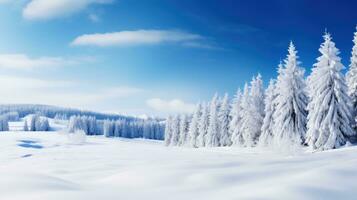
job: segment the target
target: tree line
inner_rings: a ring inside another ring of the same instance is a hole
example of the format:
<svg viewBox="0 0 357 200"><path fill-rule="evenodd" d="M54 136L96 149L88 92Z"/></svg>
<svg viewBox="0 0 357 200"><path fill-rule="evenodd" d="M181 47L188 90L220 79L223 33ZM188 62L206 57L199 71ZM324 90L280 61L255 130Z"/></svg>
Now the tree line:
<svg viewBox="0 0 357 200"><path fill-rule="evenodd" d="M350 61L349 69L346 75L341 71L345 68L341 62L340 53L328 32L323 35L324 40L319 49L320 55L313 67L311 73L306 79L295 46L291 41L288 49L288 53L284 61L279 64L277 69L278 75L276 79L271 79L268 88L264 89L261 75L252 78L251 82L244 85L243 91L239 88L233 99L229 99L226 93L222 99L216 93L209 103L199 103L193 113L189 115L183 115L169 116L166 120L164 142L166 146L208 147L229 146L253 147L260 146L266 147L271 146L277 147L306 145L315 150L325 150L337 148L356 139L356 128L355 124L357 103L357 30L353 40L354 44Z"/></svg>

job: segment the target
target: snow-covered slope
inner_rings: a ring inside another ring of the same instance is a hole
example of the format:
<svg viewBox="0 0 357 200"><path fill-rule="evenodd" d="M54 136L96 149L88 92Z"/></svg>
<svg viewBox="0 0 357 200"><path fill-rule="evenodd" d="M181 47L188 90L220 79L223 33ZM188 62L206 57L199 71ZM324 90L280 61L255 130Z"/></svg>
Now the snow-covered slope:
<svg viewBox="0 0 357 200"><path fill-rule="evenodd" d="M73 145L65 135L54 132L43 133L19 132L5 132L0 134L0 199L9 200L29 199L64 200L83 199L87 200L150 199L247 199L349 199L357 196L357 147L350 147L318 153L303 153L293 156L289 156L257 149L225 148L202 148L198 149L166 147L160 141L122 139L118 138L110 139L99 137L88 137L86 143L81 145Z"/></svg>

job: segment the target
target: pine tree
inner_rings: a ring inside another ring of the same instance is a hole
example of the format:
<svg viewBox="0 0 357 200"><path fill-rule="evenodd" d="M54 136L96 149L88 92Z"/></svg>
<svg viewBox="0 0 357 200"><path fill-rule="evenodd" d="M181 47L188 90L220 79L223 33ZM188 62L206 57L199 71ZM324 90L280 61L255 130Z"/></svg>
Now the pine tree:
<svg viewBox="0 0 357 200"><path fill-rule="evenodd" d="M189 146L192 147L197 147L197 137L199 133L198 130L198 126L199 120L201 116L201 104L198 104L192 117L191 122L189 126L189 132L188 130L189 140Z"/></svg>
<svg viewBox="0 0 357 200"><path fill-rule="evenodd" d="M243 133L244 135L247 131L248 133L250 132L249 128L250 128L248 115L250 112L250 106L251 108L250 100L249 87L247 83L245 83L241 100L240 105L241 110L240 113L240 120L238 128L237 134L233 135L232 138L232 144L235 146L244 146L245 141L244 140Z"/></svg>
<svg viewBox="0 0 357 200"><path fill-rule="evenodd" d="M322 55L317 59L317 63L315 64L311 74L308 79L309 93L310 101L308 105L308 110L307 137L306 141L312 149L323 150L337 148L345 144L349 136L355 135L351 127L353 120L351 112L351 100L347 93L347 86L343 75L341 71L344 67L339 56L339 52L329 33L324 34L324 41L321 45L319 50Z"/></svg>
<svg viewBox="0 0 357 200"><path fill-rule="evenodd" d="M269 83L269 85L265 92L265 110L264 108L265 114L265 118L264 116L263 124L261 130L261 134L259 138L259 146L264 147L264 146L268 146L271 144L273 137L273 127L274 123L273 118L273 114L275 109L274 102L273 104L275 97L275 82L272 78Z"/></svg>
<svg viewBox="0 0 357 200"><path fill-rule="evenodd" d="M173 119L171 125L172 135L170 145L173 146L177 146L179 142L180 134L180 129L179 127L180 123L180 119L179 115L176 115Z"/></svg>
<svg viewBox="0 0 357 200"><path fill-rule="evenodd" d="M256 78L254 76L251 82L251 86L250 91L248 96L245 92L243 97L244 101L242 106L244 111L242 117L241 135L243 140L243 145L250 147L254 146L259 138L264 117L264 94L263 83L259 74Z"/></svg>
<svg viewBox="0 0 357 200"><path fill-rule="evenodd" d="M231 120L229 124L229 130L231 137L231 141L233 145L235 145L239 144L239 130L241 126L241 120L242 110L241 106L242 94L240 89L238 89L236 94L232 102L231 108L230 115ZM248 90L248 86L245 87L247 87L247 91ZM247 92L248 95L248 91Z"/></svg>
<svg viewBox="0 0 357 200"><path fill-rule="evenodd" d="M209 124L206 136L206 140L205 142L206 146L211 147L215 147L219 146L219 124L218 117L219 101L218 96L219 95L215 94L210 104Z"/></svg>
<svg viewBox="0 0 357 200"><path fill-rule="evenodd" d="M356 27L356 32L354 33L354 37L353 41L354 45L352 50L352 54L350 60L351 64L350 62L349 70L347 73L346 77L348 88L348 93L351 98L352 101L353 115L356 122L357 118L356 120L357 106L357 25Z"/></svg>
<svg viewBox="0 0 357 200"><path fill-rule="evenodd" d="M198 147L204 147L205 145L206 137L209 124L209 107L205 102L203 105L202 103L201 116L199 120L198 129L199 134L197 138L197 143L196 143Z"/></svg>
<svg viewBox="0 0 357 200"><path fill-rule="evenodd" d="M299 67L300 62L298 60L297 52L292 42L291 41L288 51L287 57L284 61L285 65L282 69L280 67L275 90L276 96L274 100L275 108L273 116L274 122L274 141L278 146L282 145L286 145L286 143L297 144L302 144L306 133L306 120L307 114L306 110L307 102L307 96L305 91L304 70Z"/></svg>
<svg viewBox="0 0 357 200"><path fill-rule="evenodd" d="M24 122L24 129L23 127L24 131L29 131L27 121L26 119Z"/></svg>
<svg viewBox="0 0 357 200"><path fill-rule="evenodd" d="M186 145L188 140L188 134L189 124L189 120L187 115L183 114L182 116L181 114L180 125L180 132L179 145L182 146Z"/></svg>
<svg viewBox="0 0 357 200"><path fill-rule="evenodd" d="M165 127L164 140L164 144L167 146L169 146L171 142L172 132L172 128L171 130L172 124L172 116L168 116L165 123Z"/></svg>
<svg viewBox="0 0 357 200"><path fill-rule="evenodd" d="M230 146L231 144L231 136L229 131L230 115L230 106L229 101L228 94L226 93L222 101L222 103L219 109L218 117L219 121L219 126L220 142L220 146Z"/></svg>

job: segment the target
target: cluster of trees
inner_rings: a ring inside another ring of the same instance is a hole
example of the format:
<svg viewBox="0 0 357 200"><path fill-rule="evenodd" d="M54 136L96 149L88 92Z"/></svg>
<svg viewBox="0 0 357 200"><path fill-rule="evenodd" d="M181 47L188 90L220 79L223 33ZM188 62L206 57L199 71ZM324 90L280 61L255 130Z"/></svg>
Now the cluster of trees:
<svg viewBox="0 0 357 200"><path fill-rule="evenodd" d="M9 131L9 128L8 119L5 115L1 115L3 116L0 116L0 131Z"/></svg>
<svg viewBox="0 0 357 200"><path fill-rule="evenodd" d="M95 117L87 116L71 116L69 120L68 131L71 133L73 133L78 130L83 130L86 135L99 135L100 131L97 121Z"/></svg>
<svg viewBox="0 0 357 200"><path fill-rule="evenodd" d="M28 120L25 120L24 127L24 131L50 131L50 126L47 118L39 115L37 114L33 114L35 115L30 115L28 116Z"/></svg>
<svg viewBox="0 0 357 200"><path fill-rule="evenodd" d="M74 132L78 130L82 130L88 135L103 135L107 137L113 137L136 138L143 138L152 139L163 140L164 127L160 121L151 119L145 120L141 119L131 120L119 119L121 120L98 120L94 117L86 116L72 116L69 121L68 130L70 132Z"/></svg>
<svg viewBox="0 0 357 200"><path fill-rule="evenodd" d="M165 145L199 147L236 146L250 147L259 146L274 146L279 147L289 145L307 145L314 150L326 150L340 147L356 136L355 123L357 107L357 31L354 35L354 45L351 58L351 64L346 76L342 72L343 67L339 55L339 51L335 46L331 36L327 33L323 36L324 40L319 49L320 55L313 67L311 74L305 79L303 69L300 64L295 47L291 41L287 57L278 67L278 75L276 80L271 80L267 89L263 89L263 82L260 75L253 78L249 85L245 84L243 92L239 89L233 100L229 101L227 93L222 99L215 95L209 104L199 104L193 114L189 116L183 115L166 118L165 139Z"/></svg>
<svg viewBox="0 0 357 200"><path fill-rule="evenodd" d="M119 120L115 121L105 120L103 126L103 134L107 137L113 137L136 138L143 138L150 139L163 140L164 126L159 121L151 120L145 120L131 121Z"/></svg>

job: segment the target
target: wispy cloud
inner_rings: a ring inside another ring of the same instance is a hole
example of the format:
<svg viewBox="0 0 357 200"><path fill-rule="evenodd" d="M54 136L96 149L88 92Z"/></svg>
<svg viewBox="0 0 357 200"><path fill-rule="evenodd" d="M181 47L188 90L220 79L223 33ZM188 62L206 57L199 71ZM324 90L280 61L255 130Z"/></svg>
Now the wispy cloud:
<svg viewBox="0 0 357 200"><path fill-rule="evenodd" d="M135 31L125 31L108 33L104 33L88 34L77 37L71 44L77 46L87 46L85 45L94 46L103 46L101 47L110 46L117 46L140 45L148 45L164 43L182 43L190 41L198 41L203 39L204 37L200 35L177 30L137 30Z"/></svg>
<svg viewBox="0 0 357 200"><path fill-rule="evenodd" d="M151 99L148 99L146 102L147 105L151 108L157 111L165 113L188 113L192 112L195 108L195 106L194 104L186 103L183 101L179 99L168 100L164 100L159 98L155 98Z"/></svg>
<svg viewBox="0 0 357 200"><path fill-rule="evenodd" d="M24 18L30 20L43 20L52 19L56 18L69 16L86 8L92 4L108 4L113 2L113 0L30 0L24 8L22 13ZM5 0L0 0L1 1L7 1Z"/></svg>
<svg viewBox="0 0 357 200"><path fill-rule="evenodd" d="M49 68L65 66L79 64L82 62L87 62L94 58L90 58L88 57L78 58L74 58L52 57L41 57L37 58L29 57L28 55L24 54L0 54L0 68L14 69L23 70L29 70L37 68L42 68L46 67Z"/></svg>
<svg viewBox="0 0 357 200"><path fill-rule="evenodd" d="M88 15L88 18L91 22L95 23L100 22L100 17L96 14L92 13Z"/></svg>

